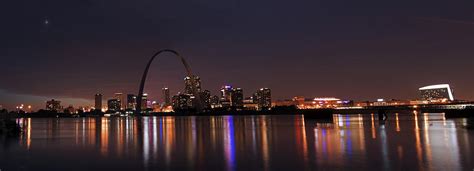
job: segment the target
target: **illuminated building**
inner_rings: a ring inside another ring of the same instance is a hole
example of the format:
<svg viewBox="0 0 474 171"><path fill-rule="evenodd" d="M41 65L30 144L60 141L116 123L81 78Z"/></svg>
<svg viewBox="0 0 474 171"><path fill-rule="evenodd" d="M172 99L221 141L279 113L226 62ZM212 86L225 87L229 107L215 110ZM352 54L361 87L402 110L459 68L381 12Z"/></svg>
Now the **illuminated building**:
<svg viewBox="0 0 474 171"><path fill-rule="evenodd" d="M201 92L200 93L200 97L202 98L200 98L203 103L202 104L205 109L207 109L211 108L211 95L209 90L205 90Z"/></svg>
<svg viewBox="0 0 474 171"><path fill-rule="evenodd" d="M243 90L240 88L236 88L232 90L231 97L231 102L233 107L239 108L243 108Z"/></svg>
<svg viewBox="0 0 474 171"><path fill-rule="evenodd" d="M215 95L213 96L211 96L210 101L211 108L217 108L221 107L219 97Z"/></svg>
<svg viewBox="0 0 474 171"><path fill-rule="evenodd" d="M244 99L243 102L243 108L245 108L247 110L257 110L257 103L255 102L254 101L253 97L248 97Z"/></svg>
<svg viewBox="0 0 474 171"><path fill-rule="evenodd" d="M230 107L232 105L231 101L233 88L231 87L233 86L226 85L221 88L221 94L220 103L222 107Z"/></svg>
<svg viewBox="0 0 474 171"><path fill-rule="evenodd" d="M169 88L165 88L167 87L163 88L162 89L162 96L164 105L167 106L171 104L170 97L170 92Z"/></svg>
<svg viewBox="0 0 474 171"><path fill-rule="evenodd" d="M258 102L258 93L256 91L254 94L253 93L251 98L253 102L253 103L257 104Z"/></svg>
<svg viewBox="0 0 474 171"><path fill-rule="evenodd" d="M308 109L329 108L351 107L353 107L355 103L351 100L342 100L338 98L330 97L305 98L300 96L297 96L290 100L281 100L275 101L273 106L295 106L300 109Z"/></svg>
<svg viewBox="0 0 474 171"><path fill-rule="evenodd" d="M46 110L53 111L61 111L62 107L61 105L61 101L58 101L53 99L51 100L46 102Z"/></svg>
<svg viewBox="0 0 474 171"><path fill-rule="evenodd" d="M121 110L123 110L126 106L125 102L126 103L124 98L123 93L115 93L115 99L116 99L120 102Z"/></svg>
<svg viewBox="0 0 474 171"><path fill-rule="evenodd" d="M162 112L162 107L158 102L154 101L152 101L151 107L152 105L153 112Z"/></svg>
<svg viewBox="0 0 474 171"><path fill-rule="evenodd" d="M405 105L409 105L411 102L407 100L398 100L394 99L388 100L380 99L376 99L378 100L372 103L371 102L371 106L392 106Z"/></svg>
<svg viewBox="0 0 474 171"><path fill-rule="evenodd" d="M192 82L190 77L185 77L184 81L185 83L185 89L184 94L194 94L192 90ZM194 80L196 85L196 92L201 92L201 82L199 77L198 76L194 76Z"/></svg>
<svg viewBox="0 0 474 171"><path fill-rule="evenodd" d="M450 84L439 84L437 85L431 85L419 88L419 90L421 97L422 100L435 101L444 101L448 100L453 101L454 99L453 95L452 90L449 85Z"/></svg>
<svg viewBox="0 0 474 171"><path fill-rule="evenodd" d="M240 88L232 88L232 86L226 85L221 88L221 97L219 102L221 107L228 107L243 108L244 105L243 104L244 97L243 96L243 90Z"/></svg>
<svg viewBox="0 0 474 171"><path fill-rule="evenodd" d="M291 100L287 99L283 100L278 100L274 101L272 106L297 106L298 104L298 102L292 99Z"/></svg>
<svg viewBox="0 0 474 171"><path fill-rule="evenodd" d="M117 99L111 99L109 100L108 100L107 104L108 110L113 111L120 111L121 107L121 102Z"/></svg>
<svg viewBox="0 0 474 171"><path fill-rule="evenodd" d="M257 102L258 110L266 110L270 109L272 104L271 97L271 90L268 88L261 88L261 89L257 91Z"/></svg>
<svg viewBox="0 0 474 171"><path fill-rule="evenodd" d="M134 110L136 107L136 103L137 105L136 100L136 96L133 94L127 94L127 109L128 109Z"/></svg>
<svg viewBox="0 0 474 171"><path fill-rule="evenodd" d="M190 95L186 94L178 93L178 94L172 97L172 106L174 111L187 110L191 108L192 108L192 100Z"/></svg>
<svg viewBox="0 0 474 171"><path fill-rule="evenodd" d="M144 93L142 96L141 108L142 110L146 110L148 107L148 99L147 98L148 94Z"/></svg>
<svg viewBox="0 0 474 171"><path fill-rule="evenodd" d="M102 101L103 95L101 94L95 94L95 109L97 110L101 110L102 108Z"/></svg>

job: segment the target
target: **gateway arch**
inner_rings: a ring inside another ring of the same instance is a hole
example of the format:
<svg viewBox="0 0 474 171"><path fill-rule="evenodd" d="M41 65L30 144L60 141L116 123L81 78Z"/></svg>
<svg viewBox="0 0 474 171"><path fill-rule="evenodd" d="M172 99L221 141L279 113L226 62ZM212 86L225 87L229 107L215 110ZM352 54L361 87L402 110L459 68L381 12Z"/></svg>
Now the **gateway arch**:
<svg viewBox="0 0 474 171"><path fill-rule="evenodd" d="M196 111L201 113L202 109L202 104L199 93L197 90L195 80L190 68L187 62L186 61L177 51L169 49L164 49L157 52L152 56L147 65L142 76L142 78L140 84L139 91L137 96L136 107L136 113L140 115L141 114L141 110L143 95L144 85L145 87L148 71L152 63L156 57L162 53L168 52L174 54L181 61L184 66L185 67L187 76L191 78L191 85L192 91L194 96L197 101L196 106Z"/></svg>

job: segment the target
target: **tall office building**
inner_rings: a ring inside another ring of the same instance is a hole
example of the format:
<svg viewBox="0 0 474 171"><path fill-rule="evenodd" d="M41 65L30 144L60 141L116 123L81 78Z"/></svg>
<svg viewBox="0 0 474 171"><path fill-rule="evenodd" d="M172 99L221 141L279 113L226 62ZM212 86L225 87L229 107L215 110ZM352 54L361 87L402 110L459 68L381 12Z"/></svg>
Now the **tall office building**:
<svg viewBox="0 0 474 171"><path fill-rule="evenodd" d="M148 94L144 93L142 97L142 101L141 108L142 110L146 110L148 107L148 99L147 98Z"/></svg>
<svg viewBox="0 0 474 171"><path fill-rule="evenodd" d="M102 101L103 95L101 94L95 94L95 109L97 110L101 110L102 108Z"/></svg>
<svg viewBox="0 0 474 171"><path fill-rule="evenodd" d="M231 97L231 102L233 107L239 108L243 108L243 101L244 99L243 94L243 90L240 88L235 88L232 90Z"/></svg>
<svg viewBox="0 0 474 171"><path fill-rule="evenodd" d="M257 105L259 110L267 110L271 108L271 102L272 104L271 97L271 90L268 88L261 88L261 89L257 91Z"/></svg>
<svg viewBox="0 0 474 171"><path fill-rule="evenodd" d="M123 110L124 110L124 109L126 106L126 101L125 101L123 93L115 93L115 99L117 99L120 103L121 108L119 109Z"/></svg>
<svg viewBox="0 0 474 171"><path fill-rule="evenodd" d="M170 97L170 92L169 88L165 88L167 87L163 88L162 89L162 96L164 105L167 106L171 104Z"/></svg>
<svg viewBox="0 0 474 171"><path fill-rule="evenodd" d="M221 91L221 94L220 103L222 106L223 107L230 107L232 105L231 101L232 93L233 89L232 86L226 85L227 86L223 86L220 91Z"/></svg>
<svg viewBox="0 0 474 171"><path fill-rule="evenodd" d="M136 96L133 94L128 94L127 97L127 109L130 109L135 110L137 102L136 101Z"/></svg>
<svg viewBox="0 0 474 171"><path fill-rule="evenodd" d="M203 107L206 109L210 109L211 107L211 94L209 90L205 90L199 93L200 94L200 98L202 102Z"/></svg>
<svg viewBox="0 0 474 171"><path fill-rule="evenodd" d="M185 83L185 87L184 94L193 94L192 87L192 82L190 77L185 77L184 81ZM198 76L194 76L194 79L197 93L201 92L201 82L199 77Z"/></svg>

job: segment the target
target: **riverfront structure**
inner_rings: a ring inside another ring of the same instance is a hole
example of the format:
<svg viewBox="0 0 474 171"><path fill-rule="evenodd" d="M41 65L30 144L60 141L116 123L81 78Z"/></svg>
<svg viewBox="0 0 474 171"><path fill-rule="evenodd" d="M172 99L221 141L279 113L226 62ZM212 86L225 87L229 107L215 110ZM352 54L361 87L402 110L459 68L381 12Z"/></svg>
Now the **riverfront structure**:
<svg viewBox="0 0 474 171"><path fill-rule="evenodd" d="M454 100L454 96L453 95L452 90L449 85L450 84L439 84L437 85L431 85L419 88L422 100L435 101L449 100L452 101Z"/></svg>

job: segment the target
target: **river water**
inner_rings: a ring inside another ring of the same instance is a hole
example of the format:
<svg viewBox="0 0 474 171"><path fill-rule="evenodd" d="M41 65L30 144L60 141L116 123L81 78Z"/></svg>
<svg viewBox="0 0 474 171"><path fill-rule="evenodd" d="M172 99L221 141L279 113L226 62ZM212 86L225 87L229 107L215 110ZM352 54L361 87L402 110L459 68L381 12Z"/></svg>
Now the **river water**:
<svg viewBox="0 0 474 171"><path fill-rule="evenodd" d="M472 122L467 119L445 119L443 114L430 113L390 114L388 120L384 122L378 121L377 115L335 115L332 122L305 120L303 115L267 116L194 116L190 117L176 116L159 117L81 118L32 118L18 119L23 131L19 138L8 138L4 136L0 139L0 171L19 170L474 170L474 130L465 128Z"/></svg>

